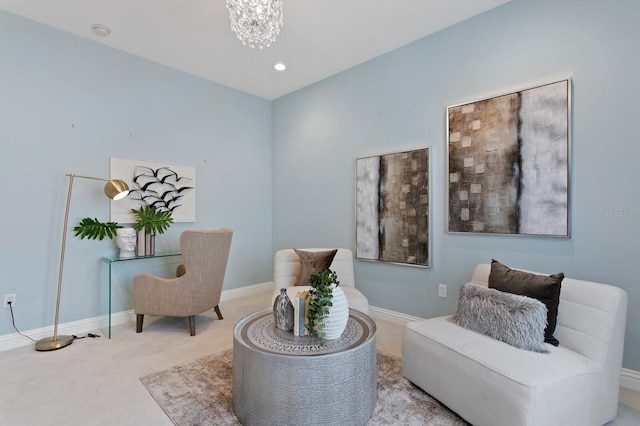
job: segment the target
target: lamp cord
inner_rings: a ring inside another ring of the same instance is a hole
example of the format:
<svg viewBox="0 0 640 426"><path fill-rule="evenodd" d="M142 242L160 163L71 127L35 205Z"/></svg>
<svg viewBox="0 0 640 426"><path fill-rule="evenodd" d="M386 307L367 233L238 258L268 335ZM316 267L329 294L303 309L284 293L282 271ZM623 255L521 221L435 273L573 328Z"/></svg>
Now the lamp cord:
<svg viewBox="0 0 640 426"><path fill-rule="evenodd" d="M15 324L15 319L12 304L11 302L8 302L11 314L13 328L15 329L18 334L29 339L34 342L36 342L37 341L28 336L21 333L17 328Z"/></svg>
<svg viewBox="0 0 640 426"><path fill-rule="evenodd" d="M24 337L29 339L34 342L36 342L37 341L32 338L22 333L18 330L15 324L15 319L12 304L10 301L8 304L9 305L12 321L13 328L15 329L18 334ZM75 335L72 335L72 336L74 340L78 339L82 339L87 337L96 338L101 336L93 333L88 333L87 335L79 337Z"/></svg>
<svg viewBox="0 0 640 426"><path fill-rule="evenodd" d="M88 333L87 335L79 337L75 335L73 335L71 336L75 339L74 340L78 339L82 339L87 337L96 338L101 336L93 333Z"/></svg>

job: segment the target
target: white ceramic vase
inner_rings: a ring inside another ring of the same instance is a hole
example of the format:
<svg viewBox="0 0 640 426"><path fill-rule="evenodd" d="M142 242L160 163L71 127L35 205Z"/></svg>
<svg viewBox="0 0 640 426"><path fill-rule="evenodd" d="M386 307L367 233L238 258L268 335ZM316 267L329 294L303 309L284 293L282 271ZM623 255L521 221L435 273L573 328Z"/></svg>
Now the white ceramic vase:
<svg viewBox="0 0 640 426"><path fill-rule="evenodd" d="M136 255L136 232L133 228L129 227L125 227L116 229L116 243L119 249L119 258L134 258Z"/></svg>
<svg viewBox="0 0 640 426"><path fill-rule="evenodd" d="M338 286L333 288L332 293L332 305L329 309L329 313L324 320L324 326L323 330L325 334L324 339L331 340L340 338L347 324L349 313L349 309L347 299L342 289Z"/></svg>

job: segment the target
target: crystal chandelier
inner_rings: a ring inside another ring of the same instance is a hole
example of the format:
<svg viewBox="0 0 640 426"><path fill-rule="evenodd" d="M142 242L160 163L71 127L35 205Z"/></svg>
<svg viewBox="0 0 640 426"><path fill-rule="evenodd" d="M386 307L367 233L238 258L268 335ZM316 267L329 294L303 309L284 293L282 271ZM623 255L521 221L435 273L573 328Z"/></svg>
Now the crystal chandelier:
<svg viewBox="0 0 640 426"><path fill-rule="evenodd" d="M260 49L267 47L274 41L279 33L283 23L282 0L226 0L226 6L229 11L231 22L231 28L236 34L238 39L242 41L243 45L247 45L252 48L258 47Z"/></svg>

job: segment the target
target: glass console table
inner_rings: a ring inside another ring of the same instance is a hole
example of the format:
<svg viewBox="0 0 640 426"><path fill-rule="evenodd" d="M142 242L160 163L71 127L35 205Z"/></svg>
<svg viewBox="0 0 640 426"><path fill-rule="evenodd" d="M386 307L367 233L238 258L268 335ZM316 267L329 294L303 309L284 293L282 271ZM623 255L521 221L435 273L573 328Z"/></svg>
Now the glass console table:
<svg viewBox="0 0 640 426"><path fill-rule="evenodd" d="M112 257L102 257L101 261L104 267L108 268L107 273L108 278L107 283L101 283L100 289L100 308L101 328L107 338L111 339L111 331L112 321L111 317L112 313L112 269L114 264L122 262L127 262L181 256L181 252L170 252L168 253L158 253L153 256L138 256L131 258L119 258L116 254Z"/></svg>

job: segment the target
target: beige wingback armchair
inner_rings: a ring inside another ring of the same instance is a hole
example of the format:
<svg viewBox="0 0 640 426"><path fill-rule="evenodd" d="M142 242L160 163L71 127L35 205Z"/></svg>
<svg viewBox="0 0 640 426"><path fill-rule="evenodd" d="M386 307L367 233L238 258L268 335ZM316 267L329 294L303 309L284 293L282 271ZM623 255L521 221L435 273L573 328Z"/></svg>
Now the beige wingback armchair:
<svg viewBox="0 0 640 426"><path fill-rule="evenodd" d="M167 279L148 274L139 274L135 276L133 281L134 309L136 316L136 332L141 333L145 314L184 317L188 317L191 337L195 335L195 316L210 309L215 309L219 319L223 319L218 304L219 304L233 232L231 229L222 228L217 230L184 230L180 237L180 245L184 262L184 268L178 267L180 277ZM181 269L185 272L181 275Z"/></svg>

